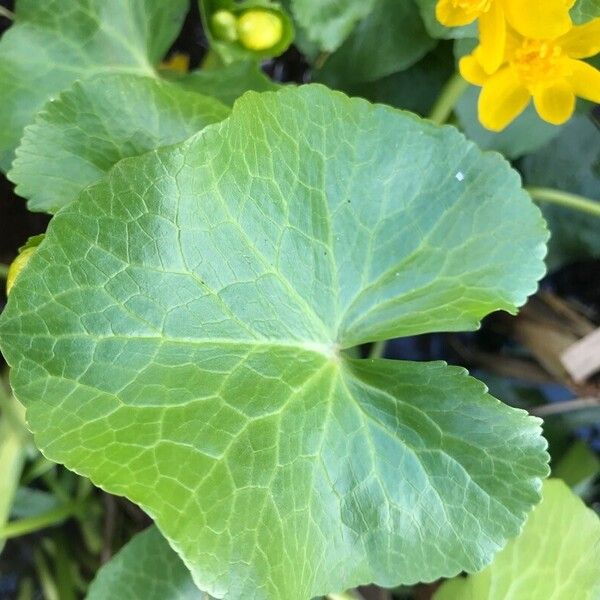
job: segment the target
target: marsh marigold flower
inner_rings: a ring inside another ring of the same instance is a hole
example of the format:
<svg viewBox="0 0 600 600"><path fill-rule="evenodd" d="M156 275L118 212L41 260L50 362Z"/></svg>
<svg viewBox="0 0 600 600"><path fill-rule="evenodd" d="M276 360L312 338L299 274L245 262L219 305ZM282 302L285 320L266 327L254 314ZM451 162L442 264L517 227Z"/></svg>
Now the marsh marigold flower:
<svg viewBox="0 0 600 600"><path fill-rule="evenodd" d="M498 69L504 58L507 35L507 24L518 33L528 38L535 39L555 38L565 34L572 25L569 10L576 0L438 0L436 7L436 17L443 24L449 27L468 25L478 19L480 45L479 60L482 67L487 73L492 73Z"/></svg>
<svg viewBox="0 0 600 600"><path fill-rule="evenodd" d="M590 57L600 52L600 17L584 25L572 27L565 35L552 39L531 39L509 31L507 40L504 63L497 72L491 75L485 72L481 64L479 46L471 55L461 58L459 71L468 82L482 87L478 105L479 120L487 128L493 131L501 131L526 108L532 97L537 111L541 118L550 123L558 125L567 121L574 111L576 96L595 102L600 102L600 71L579 59Z"/></svg>

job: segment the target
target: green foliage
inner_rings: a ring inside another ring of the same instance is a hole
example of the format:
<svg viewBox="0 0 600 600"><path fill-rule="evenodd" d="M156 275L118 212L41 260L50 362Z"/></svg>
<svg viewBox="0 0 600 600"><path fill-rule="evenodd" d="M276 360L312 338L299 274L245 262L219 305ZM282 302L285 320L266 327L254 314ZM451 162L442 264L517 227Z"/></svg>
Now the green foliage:
<svg viewBox="0 0 600 600"><path fill-rule="evenodd" d="M0 169L7 171L24 127L32 121L35 114L45 103L74 82L105 71L134 73L153 76L153 66L158 63L178 33L188 7L187 0L76 0L17 0L15 24L0 39L0 87L2 94L0 105Z"/></svg>
<svg viewBox="0 0 600 600"><path fill-rule="evenodd" d="M597 557L600 544L600 519L559 479L545 481L542 501L529 517L521 535L506 546L487 569L465 579L456 579L445 583L435 595L435 600L527 600L534 598L549 600L562 600L575 597L579 600L594 600L600 596L600 562Z"/></svg>
<svg viewBox="0 0 600 600"><path fill-rule="evenodd" d="M417 7L413 0L406 0L400 3L395 0L376 0L374 7L367 17L360 22L339 49L328 58L321 71L316 73L318 80L334 87L340 87L344 84L377 80L407 68L416 63L435 46L436 42L427 34Z"/></svg>
<svg viewBox="0 0 600 600"><path fill-rule="evenodd" d="M565 125L558 136L543 148L523 159L522 166L525 181L528 185L550 187L583 195L600 202L600 147L598 130L586 115L575 115L569 123ZM572 211L559 206L545 205L543 209L551 230L550 251L548 259L549 265L553 268L577 259L592 257L600 258L600 240L598 219L591 218L585 214Z"/></svg>
<svg viewBox="0 0 600 600"><path fill-rule="evenodd" d="M141 600L211 600L209 595L201 593L195 585L189 572L179 557L171 548L165 539L155 527L151 527L133 538L114 558L99 571L86 596L86 600Z"/></svg>
<svg viewBox="0 0 600 600"><path fill-rule="evenodd" d="M290 0L293 15L300 26L306 31L306 37L318 46L319 50L331 52L337 49L350 34L358 22L367 17L376 4L377 0Z"/></svg>
<svg viewBox="0 0 600 600"><path fill-rule="evenodd" d="M576 24L583 24L595 18L600 17L600 0L577 0L577 1L571 10L571 16Z"/></svg>
<svg viewBox="0 0 600 600"><path fill-rule="evenodd" d="M28 200L29 210L36 211L55 212L76 197L82 189L99 180L118 160L139 155L159 147L182 141L209 124L224 119L230 110L216 99L183 90L176 84L151 78L126 74L98 76L75 84L72 88L47 104L27 129L16 154L16 159L8 176L17 185L16 192Z"/></svg>
<svg viewBox="0 0 600 600"><path fill-rule="evenodd" d="M428 331L474 329L485 314L498 309L514 312L534 290L543 270L545 229L539 213L521 189L518 175L497 155L483 154L452 128L440 128L407 114L333 93L318 85L243 96L227 120L210 126L183 143L119 162L106 178L55 215L45 239L14 288L0 322L1 349L12 367L12 382L44 453L114 493L126 495L150 514L190 568L197 585L215 596L302 599L371 581L389 586L481 569L518 529L537 498L548 460L538 420L498 402L461 369L439 364L349 359L343 349L367 342Z"/></svg>

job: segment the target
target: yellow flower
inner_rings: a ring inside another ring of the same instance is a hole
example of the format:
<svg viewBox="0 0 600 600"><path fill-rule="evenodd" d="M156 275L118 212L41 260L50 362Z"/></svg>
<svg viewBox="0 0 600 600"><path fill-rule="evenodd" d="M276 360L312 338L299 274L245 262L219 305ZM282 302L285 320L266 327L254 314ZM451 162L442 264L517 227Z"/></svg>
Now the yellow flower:
<svg viewBox="0 0 600 600"><path fill-rule="evenodd" d="M273 12L265 10L250 10L245 12L238 18L237 25L237 30L241 44L251 50L257 51L266 50L273 47L281 40L283 33L283 25L280 17Z"/></svg>
<svg viewBox="0 0 600 600"><path fill-rule="evenodd" d="M558 125L567 121L574 111L576 96L595 102L600 102L600 71L579 59L590 57L600 52L600 17L582 26L574 26L565 34L556 38L532 39L508 30L504 63L498 71L491 75L485 71L481 62L481 47L476 48L472 55L461 58L459 71L468 82L482 87L478 105L480 123L492 131L500 131L513 121L527 106L532 98L536 109L541 118L550 123Z"/></svg>
<svg viewBox="0 0 600 600"><path fill-rule="evenodd" d="M438 0L436 7L436 17L443 24L449 27L468 25L478 19L480 45L479 60L486 73L492 73L498 69L504 57L507 32L507 24L523 36L534 39L554 38L565 34L572 25L569 10L576 0Z"/></svg>

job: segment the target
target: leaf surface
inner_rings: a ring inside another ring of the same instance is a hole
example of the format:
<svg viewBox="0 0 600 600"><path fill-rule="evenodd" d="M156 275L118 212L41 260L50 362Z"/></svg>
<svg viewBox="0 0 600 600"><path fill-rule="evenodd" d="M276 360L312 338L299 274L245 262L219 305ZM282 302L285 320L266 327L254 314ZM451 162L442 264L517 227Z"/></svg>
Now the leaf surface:
<svg viewBox="0 0 600 600"><path fill-rule="evenodd" d="M228 116L230 110L216 99L180 89L175 83L130 74L100 75L80 82L51 102L37 115L33 124L27 127L8 178L17 184L16 193L29 199L28 206L31 211L55 212L76 197L82 189L102 178L109 169L121 159L139 155L159 147L182 141L203 128Z"/></svg>
<svg viewBox="0 0 600 600"><path fill-rule="evenodd" d="M172 549L156 527L152 526L135 536L106 564L99 571L89 589L85 600L141 600L211 600L210 596L201 592L194 583L190 573L178 555Z"/></svg>
<svg viewBox="0 0 600 600"><path fill-rule="evenodd" d="M527 600L535 598L547 600L562 600L566 598L575 598L583 600L594 600L600 596L600 563L597 558L600 545L600 520L595 512L588 508L559 478L545 481L542 501L530 515L520 536L510 542L489 567L481 572L464 579L455 579L444 584L434 596L435 600Z"/></svg>
<svg viewBox="0 0 600 600"><path fill-rule="evenodd" d="M0 107L0 169L7 171L24 127L32 121L35 114L50 99L77 80L108 70L116 70L148 75L154 75L153 65L158 63L178 33L188 7L188 0L58 0L17 0L15 24L0 39L0 88L3 92Z"/></svg>
<svg viewBox="0 0 600 600"><path fill-rule="evenodd" d="M27 405L29 422L44 453L107 489L138 502L154 519L191 570L198 587L217 597L301 600L372 581L388 586L481 569L519 528L538 495L547 460L538 420L493 399L481 384L446 364L353 360L342 350L360 343L435 330L473 329L484 315L496 309L514 311L535 288L543 269L545 229L538 210L521 189L518 176L498 155L483 154L452 127L439 128L412 115L344 96L317 85L263 94L247 93L235 106L231 116L181 144L121 162L100 182L54 216L47 236L15 286L0 321L0 338L18 397Z"/></svg>

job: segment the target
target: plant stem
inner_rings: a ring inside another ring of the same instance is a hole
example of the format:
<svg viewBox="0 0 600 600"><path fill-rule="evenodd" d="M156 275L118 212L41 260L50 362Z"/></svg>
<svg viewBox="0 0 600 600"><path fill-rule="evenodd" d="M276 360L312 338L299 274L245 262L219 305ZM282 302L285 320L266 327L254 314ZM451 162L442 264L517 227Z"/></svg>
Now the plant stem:
<svg viewBox="0 0 600 600"><path fill-rule="evenodd" d="M0 17L4 17L12 21L15 19L15 14L7 8L2 6L0 6Z"/></svg>
<svg viewBox="0 0 600 600"><path fill-rule="evenodd" d="M387 340L378 341L373 343L370 349L368 356L369 359L374 359L383 357L386 348Z"/></svg>
<svg viewBox="0 0 600 600"><path fill-rule="evenodd" d="M536 187L528 187L526 189L534 201L551 203L583 212L600 217L600 202L578 195L550 188Z"/></svg>
<svg viewBox="0 0 600 600"><path fill-rule="evenodd" d="M443 88L430 113L429 120L440 125L446 123L460 98L469 86L468 82L465 81L459 73L455 73L448 81Z"/></svg>
<svg viewBox="0 0 600 600"><path fill-rule="evenodd" d="M0 539L6 539L13 538L31 533L45 528L51 526L59 524L68 518L76 514L81 507L80 503L70 502L40 515L11 522L0 528Z"/></svg>
<svg viewBox="0 0 600 600"><path fill-rule="evenodd" d="M582 398L547 404L532 408L529 410L530 414L540 417L545 417L583 409L600 407L600 399L591 397L589 398Z"/></svg>
<svg viewBox="0 0 600 600"><path fill-rule="evenodd" d="M5 279L6 279L8 275L9 267L6 265L0 263L0 278Z"/></svg>

